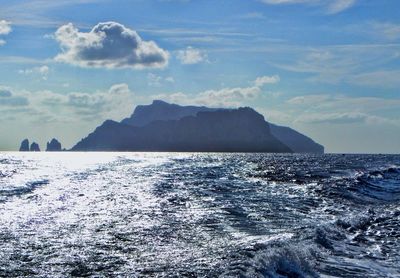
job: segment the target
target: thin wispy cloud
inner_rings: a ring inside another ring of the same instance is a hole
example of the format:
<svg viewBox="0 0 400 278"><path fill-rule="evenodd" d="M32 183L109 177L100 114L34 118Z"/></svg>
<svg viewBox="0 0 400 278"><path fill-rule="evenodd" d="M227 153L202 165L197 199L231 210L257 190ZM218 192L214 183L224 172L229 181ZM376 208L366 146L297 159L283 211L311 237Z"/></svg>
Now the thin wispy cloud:
<svg viewBox="0 0 400 278"><path fill-rule="evenodd" d="M370 31L374 32L375 36L380 36L392 41L400 39L400 24L397 24L389 22L374 22L369 25L372 27Z"/></svg>
<svg viewBox="0 0 400 278"><path fill-rule="evenodd" d="M350 8L355 5L357 0L259 0L262 2L266 4L273 5L281 5L302 4L306 4L310 6L322 6L328 14L334 14L342 12Z"/></svg>
<svg viewBox="0 0 400 278"><path fill-rule="evenodd" d="M371 71L371 68L379 68L388 63L396 62L397 58L396 54L400 45L394 44L369 44L361 45L335 45L316 48L300 48L292 50L292 57L289 63L273 63L274 66L287 71L309 75L303 79L307 82L329 84L335 85L344 83L367 87L392 88L398 86L398 70L381 70Z"/></svg>
<svg viewBox="0 0 400 278"><path fill-rule="evenodd" d="M345 125L364 124L368 125L385 124L399 126L400 122L395 120L369 114L357 112L347 112L343 113L323 113L303 115L295 120L300 123L315 124L320 124L325 125L323 124L336 125Z"/></svg>
<svg viewBox="0 0 400 278"><path fill-rule="evenodd" d="M42 27L53 27L59 25L63 21L55 19L48 14L49 11L58 9L63 7L70 6L85 4L105 2L110 0L63 0L55 1L43 0L39 0L23 1L19 0L17 1L3 1L0 5L0 18L5 18L12 21L14 25L20 25Z"/></svg>
<svg viewBox="0 0 400 278"><path fill-rule="evenodd" d="M242 15L239 15L238 18L241 19L265 19L265 17L262 13L258 12L249 12L251 13L246 13Z"/></svg>
<svg viewBox="0 0 400 278"><path fill-rule="evenodd" d="M378 71L366 72L354 75L349 78L349 82L361 86L367 86L375 88L400 88L400 70L380 70Z"/></svg>

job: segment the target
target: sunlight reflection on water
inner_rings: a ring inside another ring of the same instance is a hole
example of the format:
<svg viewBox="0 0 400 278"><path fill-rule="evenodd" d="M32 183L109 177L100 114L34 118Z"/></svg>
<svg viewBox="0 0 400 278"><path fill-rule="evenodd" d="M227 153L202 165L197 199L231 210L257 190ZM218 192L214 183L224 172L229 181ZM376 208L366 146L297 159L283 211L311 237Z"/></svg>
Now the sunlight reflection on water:
<svg viewBox="0 0 400 278"><path fill-rule="evenodd" d="M300 155L152 153L5 153L1 155L0 198L0 276L40 276L63 277L65 273L72 276L172 276L176 275L268 277L276 275L306 277L324 275L340 277L350 272L353 277L396 277L399 273L399 215L400 185L399 156L353 156L346 158L333 155L316 156Z"/></svg>

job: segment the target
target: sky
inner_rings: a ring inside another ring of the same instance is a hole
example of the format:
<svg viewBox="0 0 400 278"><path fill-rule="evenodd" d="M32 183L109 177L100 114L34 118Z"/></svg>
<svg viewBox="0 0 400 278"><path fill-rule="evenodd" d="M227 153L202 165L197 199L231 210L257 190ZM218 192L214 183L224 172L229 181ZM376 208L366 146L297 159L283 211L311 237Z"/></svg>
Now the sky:
<svg viewBox="0 0 400 278"><path fill-rule="evenodd" d="M55 137L68 149L107 119L121 120L132 113L136 105L151 103L154 98L180 104L203 105L214 107L233 107L251 106L263 115L267 121L294 128L324 145L327 152L351 153L400 153L400 1L395 0L115 0L25 0L0 1L0 150L17 150L24 137L37 142L44 148L46 142Z"/></svg>

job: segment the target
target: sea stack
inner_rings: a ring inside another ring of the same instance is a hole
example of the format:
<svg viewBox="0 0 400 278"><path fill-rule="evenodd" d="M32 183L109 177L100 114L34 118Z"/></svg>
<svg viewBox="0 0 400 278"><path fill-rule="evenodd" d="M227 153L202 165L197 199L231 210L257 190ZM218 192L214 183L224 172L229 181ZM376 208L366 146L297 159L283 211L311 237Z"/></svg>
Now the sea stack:
<svg viewBox="0 0 400 278"><path fill-rule="evenodd" d="M28 152L30 150L29 147L29 141L28 139L24 139L21 143L19 151L24 152Z"/></svg>
<svg viewBox="0 0 400 278"><path fill-rule="evenodd" d="M38 144L35 142L33 142L30 147L30 151L33 152L40 152L40 148Z"/></svg>
<svg viewBox="0 0 400 278"><path fill-rule="evenodd" d="M49 152L57 152L62 151L62 147L61 143L56 139L54 137L49 143L48 141L47 146L46 151Z"/></svg>

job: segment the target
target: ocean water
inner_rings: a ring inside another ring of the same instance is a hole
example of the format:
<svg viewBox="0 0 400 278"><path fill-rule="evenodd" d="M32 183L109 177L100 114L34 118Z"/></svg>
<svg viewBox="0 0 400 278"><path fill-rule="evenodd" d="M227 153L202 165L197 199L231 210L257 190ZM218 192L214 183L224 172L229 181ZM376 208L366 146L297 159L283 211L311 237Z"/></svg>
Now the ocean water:
<svg viewBox="0 0 400 278"><path fill-rule="evenodd" d="M320 155L145 153L0 153L0 277L400 277L400 156L380 155Z"/></svg>

